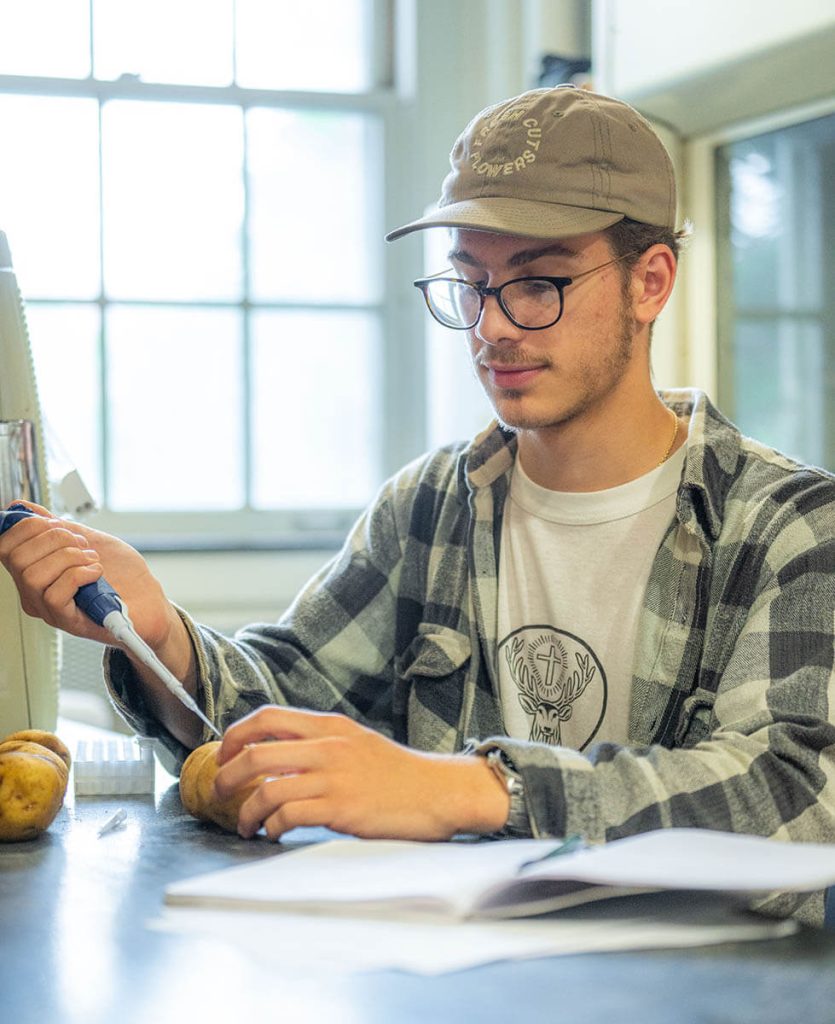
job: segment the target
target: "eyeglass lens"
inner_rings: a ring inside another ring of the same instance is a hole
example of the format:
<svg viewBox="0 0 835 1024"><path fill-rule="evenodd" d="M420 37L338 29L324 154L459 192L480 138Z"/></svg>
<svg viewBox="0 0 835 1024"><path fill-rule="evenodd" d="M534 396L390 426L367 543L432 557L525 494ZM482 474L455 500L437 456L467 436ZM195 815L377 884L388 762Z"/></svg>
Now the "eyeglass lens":
<svg viewBox="0 0 835 1024"><path fill-rule="evenodd" d="M499 291L499 302L503 309L515 323L522 327L537 328L548 326L558 320L561 308L561 295L559 289L551 282L544 279L532 278L506 283ZM450 327L463 328L473 327L478 321L482 306L482 297L477 288L471 284L445 279L438 279L430 283L427 288L430 310L442 324Z"/></svg>

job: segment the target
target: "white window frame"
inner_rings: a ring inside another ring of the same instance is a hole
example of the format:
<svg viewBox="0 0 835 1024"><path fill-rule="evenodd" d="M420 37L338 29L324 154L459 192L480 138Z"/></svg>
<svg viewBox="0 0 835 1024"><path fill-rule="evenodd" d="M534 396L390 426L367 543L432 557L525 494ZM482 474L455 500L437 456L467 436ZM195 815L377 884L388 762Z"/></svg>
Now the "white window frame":
<svg viewBox="0 0 835 1024"><path fill-rule="evenodd" d="M686 271L683 282L685 295L687 332L683 358L683 377L691 384L705 390L715 401L720 401L720 305L718 299L718 260L719 240L717 236L715 163L717 149L723 146L835 113L835 97L786 109L764 116L748 119L692 138L684 142L683 155L687 186L687 213L695 223L695 231L686 255Z"/></svg>
<svg viewBox="0 0 835 1024"><path fill-rule="evenodd" d="M393 17L409 15L409 5L390 0L371 0L372 86L366 93L343 93L248 89L235 85L223 87L142 82L128 76L116 80L0 75L0 93L94 99L100 105L113 99L217 104L302 110L312 109L370 114L380 120L382 143L377 158L382 191L378 219L381 275L380 300L349 306L378 315L383 359L380 391L374 398L378 407L380 442L378 461L382 480L423 449L425 436L424 361L418 330L420 322L418 302L413 313L404 312L402 297L391 284L401 275L402 253L383 242L384 229L414 216L414 207L407 204L407 190L397 184L401 176L387 172L390 165L395 167L408 140L403 128L403 89L395 59ZM144 550L300 548L330 548L339 543L360 509L243 510L232 512L187 511L139 512L101 510L90 523L128 539ZM33 306L67 302L84 306L98 306L102 319L107 306L121 303L102 294L95 300L32 299ZM106 450L107 415L102 407L102 450ZM227 305L248 312L249 304L245 299ZM325 310L349 307L324 303L310 308ZM266 303L269 308L292 307L293 303ZM181 305L204 307L213 303L196 301ZM397 430L385 427L396 422Z"/></svg>

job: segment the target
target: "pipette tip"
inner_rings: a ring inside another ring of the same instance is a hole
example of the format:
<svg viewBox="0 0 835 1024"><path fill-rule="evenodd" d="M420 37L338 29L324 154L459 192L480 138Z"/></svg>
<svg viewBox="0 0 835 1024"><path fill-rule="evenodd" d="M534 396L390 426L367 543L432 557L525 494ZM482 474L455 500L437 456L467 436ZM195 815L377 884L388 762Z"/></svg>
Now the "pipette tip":
<svg viewBox="0 0 835 1024"><path fill-rule="evenodd" d="M107 819L97 832L99 838L123 826L126 820L127 814L125 808L119 808L111 817Z"/></svg>

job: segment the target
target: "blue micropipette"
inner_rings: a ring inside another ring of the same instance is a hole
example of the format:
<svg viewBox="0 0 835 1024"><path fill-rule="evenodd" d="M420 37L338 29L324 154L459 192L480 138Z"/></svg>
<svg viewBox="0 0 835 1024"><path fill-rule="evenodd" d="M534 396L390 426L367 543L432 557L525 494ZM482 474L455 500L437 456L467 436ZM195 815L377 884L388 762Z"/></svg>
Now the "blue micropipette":
<svg viewBox="0 0 835 1024"><path fill-rule="evenodd" d="M122 643L136 658L153 671L171 693L185 706L199 717L217 737L221 735L215 725L209 720L189 693L138 634L131 623L126 604L103 576L94 582L80 587L74 597L75 604L92 620L109 631L114 638ZM37 515L22 504L13 504L5 511L0 511L0 535L22 520Z"/></svg>

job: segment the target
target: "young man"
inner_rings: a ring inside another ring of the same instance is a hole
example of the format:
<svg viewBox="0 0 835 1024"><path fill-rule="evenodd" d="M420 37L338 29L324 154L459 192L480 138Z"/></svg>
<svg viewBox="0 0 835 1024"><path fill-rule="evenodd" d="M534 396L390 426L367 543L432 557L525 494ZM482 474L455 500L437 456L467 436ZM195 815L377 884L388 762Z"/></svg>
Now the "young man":
<svg viewBox="0 0 835 1024"><path fill-rule="evenodd" d="M407 467L383 488L336 558L308 585L282 620L223 638L172 607L136 552L111 537L44 517L21 523L0 539L0 558L17 581L25 610L75 634L107 640L71 603L76 588L104 573L125 597L138 630L225 731L217 787L223 793L265 776L239 816L242 836L263 828L274 837L297 825L325 825L355 835L439 839L461 832L551 836L580 833L593 843L667 826L707 827L796 840L835 841L835 711L832 707L835 498L834 478L746 439L698 391L657 395L650 378L650 332L672 289L676 273L675 188L669 156L646 122L625 104L570 87L529 92L478 114L456 143L438 210L388 236L437 227L451 229L450 269L418 283L435 318L466 333L477 374L499 419L472 443L437 451ZM208 736L198 721L123 653L111 648L106 655L107 678L118 707L136 731L158 737L178 760ZM810 921L823 916L819 894L798 909Z"/></svg>

